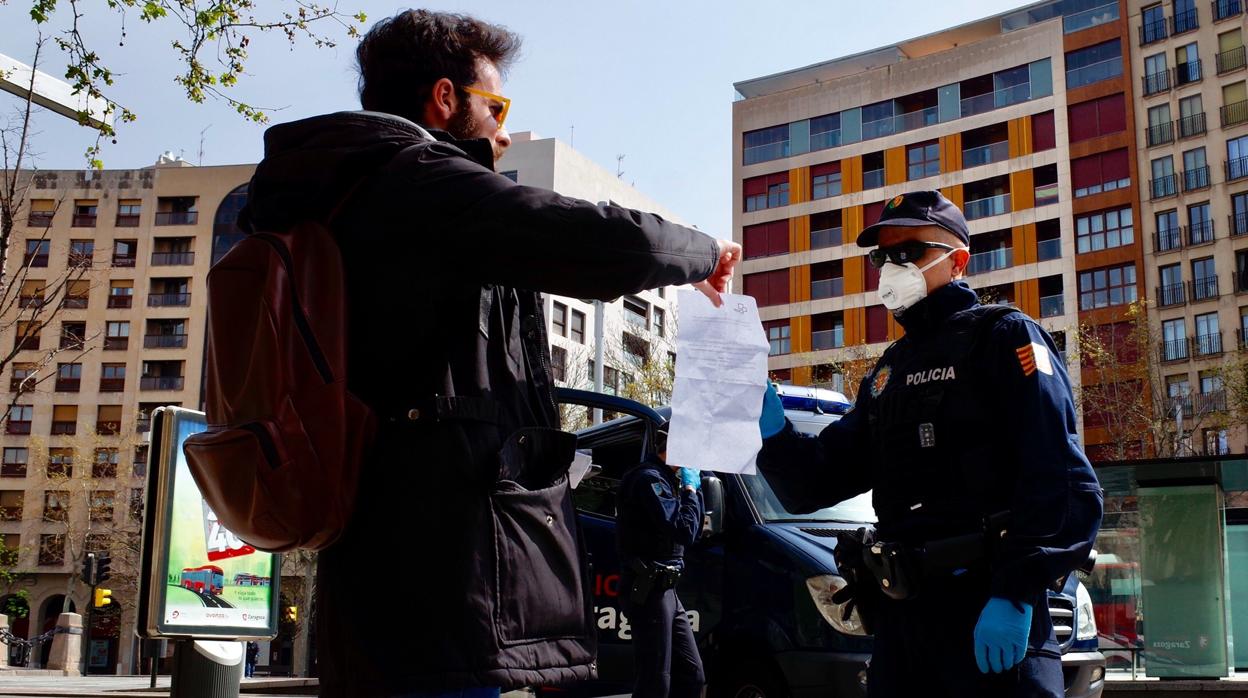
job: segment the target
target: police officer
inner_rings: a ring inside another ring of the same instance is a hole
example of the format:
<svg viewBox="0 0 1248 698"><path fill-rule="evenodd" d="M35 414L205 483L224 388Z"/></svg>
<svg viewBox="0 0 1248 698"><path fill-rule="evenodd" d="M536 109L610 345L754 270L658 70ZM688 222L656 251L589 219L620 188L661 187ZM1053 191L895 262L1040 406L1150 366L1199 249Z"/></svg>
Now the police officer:
<svg viewBox="0 0 1248 698"><path fill-rule="evenodd" d="M626 612L632 625L635 668L634 698L697 698L705 681L701 659L686 612L676 594L675 587L683 570L683 548L696 542L703 524L704 508L700 492L700 473L696 470L666 465L666 429L666 425L657 432L656 445L657 457L647 459L626 473L621 483L617 503L617 530Z"/></svg>
<svg viewBox="0 0 1248 698"><path fill-rule="evenodd" d="M861 556L881 593L876 595L874 651L869 671L869 696L1062 696L1060 656L1046 602L1046 587L1086 560L1100 523L1103 494L1077 439L1077 417L1066 367L1051 337L1033 319L1007 306L983 305L962 278L969 260L969 232L961 211L937 191L898 195L857 239L859 247L873 247L867 261L880 271L879 297L906 332L887 349L859 387L854 408L816 437L799 436L787 421L773 387L766 392L760 425L765 441L757 463L786 507L792 512L813 512L872 489L878 523Z"/></svg>

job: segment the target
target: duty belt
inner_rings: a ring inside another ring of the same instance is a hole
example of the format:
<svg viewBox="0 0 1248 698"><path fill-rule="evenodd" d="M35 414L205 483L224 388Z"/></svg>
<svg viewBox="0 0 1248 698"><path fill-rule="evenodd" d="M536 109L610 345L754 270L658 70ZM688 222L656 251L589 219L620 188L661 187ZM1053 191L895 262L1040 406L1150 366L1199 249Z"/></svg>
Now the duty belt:
<svg viewBox="0 0 1248 698"><path fill-rule="evenodd" d="M864 566L875 579L884 595L895 600L908 600L918 596L923 581L958 573L989 561L993 556L1000 540L1006 533L1004 526L1010 514L1006 511L991 516L986 519L983 530L957 536L929 541L916 545L876 540L870 531L864 531L862 557Z"/></svg>
<svg viewBox="0 0 1248 698"><path fill-rule="evenodd" d="M633 587L630 591L630 600L635 604L640 605L645 603L656 590L662 592L673 588L677 585L682 574L682 569L676 566L644 561L638 558L633 558L628 561L629 567L635 574Z"/></svg>

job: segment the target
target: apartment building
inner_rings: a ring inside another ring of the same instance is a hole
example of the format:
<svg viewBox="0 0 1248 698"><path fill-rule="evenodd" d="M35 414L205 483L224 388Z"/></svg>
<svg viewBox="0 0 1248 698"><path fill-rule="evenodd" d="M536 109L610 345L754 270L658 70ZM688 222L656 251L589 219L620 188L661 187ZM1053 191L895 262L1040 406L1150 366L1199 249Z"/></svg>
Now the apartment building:
<svg viewBox="0 0 1248 698"><path fill-rule="evenodd" d="M1136 135L1141 190L1141 215L1145 230L1145 279L1153 305L1159 345L1155 351L1164 374L1168 410L1190 423L1193 434L1186 448L1209 455L1244 451L1245 435L1210 417L1226 409L1226 394L1217 370L1231 352L1244 348L1248 332L1248 71L1245 57L1243 0L1145 2L1130 0L1131 70L1138 77L1134 109L1140 117Z"/></svg>
<svg viewBox="0 0 1248 698"><path fill-rule="evenodd" d="M964 209L971 230L969 283L985 297L1018 305L1051 332L1073 369L1076 326L1118 324L1128 304L1144 296L1134 111L1125 4L1100 0L1041 3L868 52L737 83L738 100L733 104L733 233L746 251L740 271L744 291L758 298L771 346L770 368L777 379L845 388L837 363L877 354L902 330L877 299L878 276L854 241L861 229L877 220L886 202L905 191L936 188ZM1091 451L1109 438L1094 420L1086 420L1085 437Z"/></svg>
<svg viewBox="0 0 1248 698"><path fill-rule="evenodd" d="M85 550L113 551L114 605L97 614L88 635L93 673L132 669L138 647L132 636L137 598L124 585L140 525L153 408L163 405L199 406L206 307L206 274L213 259L241 236L234 224L255 166L194 167L172 156L163 156L155 166L136 170L32 172L25 215L16 222L7 275L20 283L18 303L6 305L0 351L18 350L2 379L7 403L17 394L17 405L0 430L0 535L7 549L18 551L16 587L29 593L29 616L14 622L14 634L29 638L53 626L64 602L69 574ZM81 613L88 605L86 589L77 584L70 592L72 606ZM19 319L33 316L48 322L37 334L28 334ZM22 390L22 383L34 373L35 389ZM30 662L40 666L46 658L46 652Z"/></svg>
<svg viewBox="0 0 1248 698"><path fill-rule="evenodd" d="M513 143L497 166L498 171L523 185L549 189L564 195L595 202L608 202L661 215L665 219L684 224L679 216L563 142L553 138L542 138L531 132L512 133ZM638 378L638 372L649 370L660 371L673 354L676 317L675 288L659 288L623 297L604 304L604 355L603 386L606 393L617 394ZM545 310L551 342L552 370L560 385L583 388L592 384L594 369L595 308L592 300L545 294Z"/></svg>

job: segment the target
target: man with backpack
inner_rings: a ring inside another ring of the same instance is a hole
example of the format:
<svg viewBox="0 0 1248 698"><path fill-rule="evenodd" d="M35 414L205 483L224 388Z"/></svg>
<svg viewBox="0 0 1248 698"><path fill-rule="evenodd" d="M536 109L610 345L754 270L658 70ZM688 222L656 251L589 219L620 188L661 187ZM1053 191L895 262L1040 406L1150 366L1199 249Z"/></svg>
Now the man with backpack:
<svg viewBox="0 0 1248 698"><path fill-rule="evenodd" d="M913 696L1061 697L1064 692L1060 655L1046 601L1046 589L1086 560L1100 524L1103 493L1078 441L1076 413L1065 364L1051 337L1033 320L1010 306L983 305L962 278L969 260L969 231L961 210L937 191L922 191L896 196L857 240L879 272L879 298L905 329L905 335L888 347L859 387L853 409L814 438L793 431L773 386L766 391L760 427L765 443L756 463L789 512L809 513L871 490L878 523L857 549L854 580L873 587L851 590L873 627L874 645L868 676L868 695L874 698Z"/></svg>
<svg viewBox="0 0 1248 698"><path fill-rule="evenodd" d="M341 253L346 302L346 381L351 396L370 410L377 433L364 448L354 512L342 536L319 554L317 590L317 639L322 696L408 696L470 689L496 695L500 688L563 683L593 676L596 647L589 587L566 476L576 437L559 430L540 291L603 300L649 288L692 283L717 302L741 256L740 247L642 212L581 201L515 183L493 171L494 161L511 142L503 126L511 100L503 96L502 74L520 46L516 34L467 16L412 9L378 23L358 46L362 111L327 115L271 128L240 220L251 232L284 231L309 219L327 222ZM302 295L306 312L296 319L299 329L317 324L317 307ZM304 420L307 437L315 442L317 428Z"/></svg>

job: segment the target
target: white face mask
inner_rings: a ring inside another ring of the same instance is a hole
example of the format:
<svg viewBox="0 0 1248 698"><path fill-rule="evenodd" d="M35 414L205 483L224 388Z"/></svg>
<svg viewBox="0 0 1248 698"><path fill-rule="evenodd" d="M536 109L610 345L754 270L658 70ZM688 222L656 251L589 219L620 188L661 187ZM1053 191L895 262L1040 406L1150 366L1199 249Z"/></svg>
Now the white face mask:
<svg viewBox="0 0 1248 698"><path fill-rule="evenodd" d="M901 312L917 303L927 295L927 283L923 273L950 256L956 250L949 250L922 268L913 263L899 265L892 262L886 263L881 271L877 293L882 304L889 310L895 313Z"/></svg>

